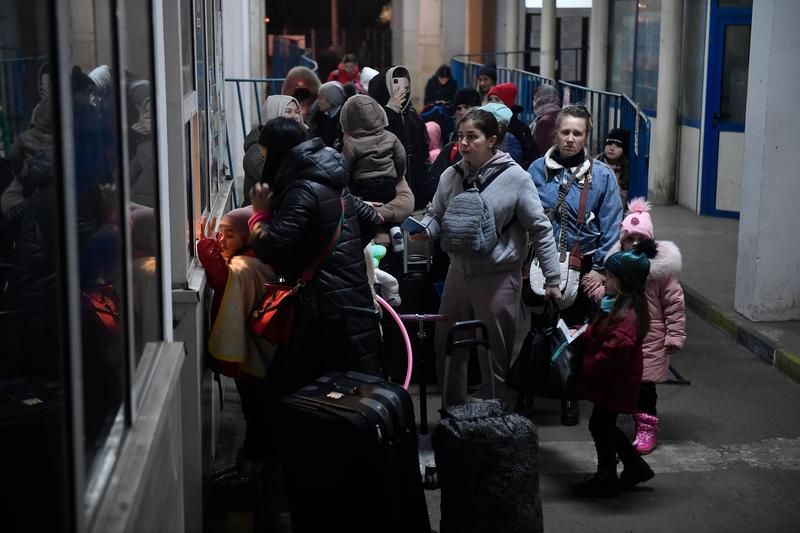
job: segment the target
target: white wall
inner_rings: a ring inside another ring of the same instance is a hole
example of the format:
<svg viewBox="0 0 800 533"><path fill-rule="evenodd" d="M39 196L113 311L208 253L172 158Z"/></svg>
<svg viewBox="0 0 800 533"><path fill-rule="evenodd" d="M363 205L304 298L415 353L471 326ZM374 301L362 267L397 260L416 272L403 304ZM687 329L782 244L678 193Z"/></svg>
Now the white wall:
<svg viewBox="0 0 800 533"><path fill-rule="evenodd" d="M678 200L679 204L693 211L696 210L699 174L700 129L685 125L680 127L678 178Z"/></svg>
<svg viewBox="0 0 800 533"><path fill-rule="evenodd" d="M222 0L223 38L223 70L225 78L237 77L238 78L261 77L264 73L252 72L251 52L256 54L259 52L251 50L251 41L250 8L249 3L241 0ZM238 178L243 178L242 158L244 154L243 147L244 137L242 132L238 101L235 84L226 82L224 104L228 135L232 158L232 166L231 173ZM254 104L254 98L249 87L243 87L242 95L244 100L246 120L252 121L252 116L255 112Z"/></svg>
<svg viewBox="0 0 800 533"><path fill-rule="evenodd" d="M754 3L753 10L745 136L735 302L736 310L752 320L800 320L800 255L797 250L800 220L796 214L800 200L800 179L796 176L800 165L800 139L796 131L796 122L787 111L796 98L800 80L800 63L797 59L797 52L800 48L800 34L796 30L796 21L800 19L800 3L793 0L762 0Z"/></svg>

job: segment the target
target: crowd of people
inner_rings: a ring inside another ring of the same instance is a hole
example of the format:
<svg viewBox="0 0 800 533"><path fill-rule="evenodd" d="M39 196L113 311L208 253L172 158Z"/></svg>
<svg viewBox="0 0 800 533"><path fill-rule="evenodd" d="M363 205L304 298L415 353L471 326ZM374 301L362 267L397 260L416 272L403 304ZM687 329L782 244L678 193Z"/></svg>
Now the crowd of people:
<svg viewBox="0 0 800 533"><path fill-rule="evenodd" d="M483 397L491 388L509 409L520 408L507 385L524 288L532 287L539 299L561 305L560 315L569 326L590 325L575 343L582 352L582 364L573 392L562 399L562 423L577 425L579 398L593 402L589 428L597 449L598 472L579 489L590 496L612 496L655 475L641 456L654 450L657 440L656 383L665 381L671 352L681 348L684 338L683 295L677 280L681 255L673 243L656 241L648 203L640 198L629 201L626 215L628 132L616 128L607 133L604 152L593 157L586 149L594 128L590 110L582 105L562 106L557 88L544 84L536 90L532 103L536 118L530 126L522 122L514 83L497 83L497 68L490 64L481 67L475 87L458 88L449 68L443 65L427 80L421 113L412 105L411 72L401 64L378 70L358 65L354 55L347 55L321 81L313 71L299 66L289 72L281 95L270 95L265 102L265 123L254 128L245 140L244 186L248 207L232 211L221 221L219 237L200 241L199 254L215 292L210 348L222 371L235 378L247 424L247 435L236 466L215 476L216 487L231 490L251 482L270 446L265 429L278 399L328 371L342 368L380 375L381 332L369 310L375 309L364 249L370 242L389 243L387 229L400 224L415 211L427 213L430 223L410 239L436 241L448 264L439 310L448 320L436 324L437 378L449 385L445 405L469 402L466 355L455 355L445 375L444 346L449 327L457 321L479 319L487 326L490 359L481 369ZM246 313L258 303L260 285L276 278L298 283L295 317L284 343L241 341L249 336ZM615 423L620 413L634 413L637 435L632 444ZM581 279L568 299L564 273L572 268ZM532 302L533 324L541 308ZM625 468L617 476L617 456ZM226 351L227 342L240 348Z"/></svg>

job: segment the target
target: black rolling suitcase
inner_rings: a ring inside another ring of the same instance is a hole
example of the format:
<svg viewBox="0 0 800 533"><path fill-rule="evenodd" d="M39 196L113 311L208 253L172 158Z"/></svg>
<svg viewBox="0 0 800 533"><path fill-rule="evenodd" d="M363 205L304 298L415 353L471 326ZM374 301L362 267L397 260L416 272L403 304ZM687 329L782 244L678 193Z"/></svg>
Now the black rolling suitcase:
<svg viewBox="0 0 800 533"><path fill-rule="evenodd" d="M482 400L459 405L443 407L441 420L434 430L432 436L439 487L441 491L441 533L480 533L491 532L516 533L538 533L543 531L543 523L538 460L538 435L535 425L529 419L517 414L506 415L499 400ZM444 376L448 375L449 357L457 348L470 348L475 354L477 345L488 349L486 325L478 321L467 321L454 324L448 333ZM454 340L458 330L480 330L483 336L468 339Z"/></svg>
<svg viewBox="0 0 800 533"><path fill-rule="evenodd" d="M282 400L279 410L278 433L294 533L330 531L365 532L431 532L419 468L416 430L412 399L402 387L381 378L356 372L334 372L321 377Z"/></svg>

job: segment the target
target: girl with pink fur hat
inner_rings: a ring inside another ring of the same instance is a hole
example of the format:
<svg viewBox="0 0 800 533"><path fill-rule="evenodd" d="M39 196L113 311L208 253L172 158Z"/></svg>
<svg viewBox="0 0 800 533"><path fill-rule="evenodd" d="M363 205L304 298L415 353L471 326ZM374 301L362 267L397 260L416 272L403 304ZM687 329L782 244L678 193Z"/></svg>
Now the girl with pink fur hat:
<svg viewBox="0 0 800 533"><path fill-rule="evenodd" d="M645 294L648 302L650 317L650 329L643 342L644 369L635 419L636 437L633 444L639 454L648 454L656 447L659 424L656 407L657 400L656 383L662 383L667 380L671 354L683 347L686 335L685 330L684 295L677 276L681 268L681 254L675 243L668 241L656 241L657 253L650 263L650 273L647 279ZM635 198L628 203L628 211L621 224L620 242L610 250L609 256L621 250L629 250L637 243L646 239L654 240L654 229L650 213L650 204L643 198ZM590 295L599 302L604 293L604 287L596 287Z"/></svg>

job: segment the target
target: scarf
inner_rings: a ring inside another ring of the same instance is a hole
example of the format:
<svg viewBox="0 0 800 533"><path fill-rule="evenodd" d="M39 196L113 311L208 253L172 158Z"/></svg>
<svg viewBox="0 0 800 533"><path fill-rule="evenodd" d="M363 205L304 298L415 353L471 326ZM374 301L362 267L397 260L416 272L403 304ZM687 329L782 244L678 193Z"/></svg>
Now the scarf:
<svg viewBox="0 0 800 533"><path fill-rule="evenodd" d="M584 150L581 150L577 153L572 156L566 157L562 157L558 148L553 151L552 156L553 160L565 168L572 168L576 167L580 165L584 162L586 158Z"/></svg>

